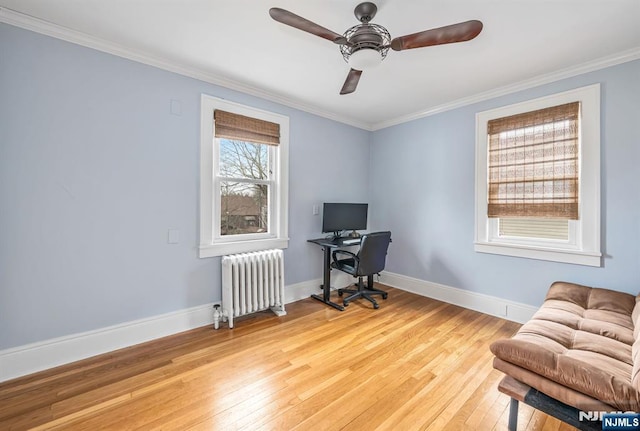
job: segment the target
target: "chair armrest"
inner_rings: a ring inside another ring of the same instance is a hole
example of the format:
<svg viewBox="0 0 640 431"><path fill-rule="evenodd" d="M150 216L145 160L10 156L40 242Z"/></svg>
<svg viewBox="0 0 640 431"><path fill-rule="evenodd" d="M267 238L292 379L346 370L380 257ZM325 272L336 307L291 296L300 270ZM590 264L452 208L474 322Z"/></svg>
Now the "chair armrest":
<svg viewBox="0 0 640 431"><path fill-rule="evenodd" d="M349 251L345 250L341 250L339 249L332 252L333 261L337 264L338 261L337 256L339 254L347 255L354 259L357 263L359 259L357 255Z"/></svg>

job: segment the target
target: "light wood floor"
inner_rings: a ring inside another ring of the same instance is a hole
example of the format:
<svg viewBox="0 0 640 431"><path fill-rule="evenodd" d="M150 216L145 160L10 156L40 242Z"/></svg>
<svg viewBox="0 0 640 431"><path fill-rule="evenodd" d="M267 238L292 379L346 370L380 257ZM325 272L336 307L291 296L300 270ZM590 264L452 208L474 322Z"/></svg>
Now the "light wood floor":
<svg viewBox="0 0 640 431"><path fill-rule="evenodd" d="M394 289L388 287L389 297L376 311L368 303L355 301L343 313L310 299L287 305L287 316L279 318L267 311L239 320L233 330L223 327L217 331L206 327L118 351L0 384L0 429L129 430L404 430L506 430L509 398L495 389L502 375L492 368L492 356L488 348L492 340L512 335L518 328L517 324ZM573 428L521 404L519 418L519 430L569 430Z"/></svg>

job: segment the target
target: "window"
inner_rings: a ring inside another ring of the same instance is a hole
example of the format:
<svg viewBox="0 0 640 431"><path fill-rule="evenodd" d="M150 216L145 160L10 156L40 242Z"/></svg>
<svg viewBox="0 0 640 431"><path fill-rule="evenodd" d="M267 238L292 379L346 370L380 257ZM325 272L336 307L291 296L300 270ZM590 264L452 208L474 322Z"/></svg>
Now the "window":
<svg viewBox="0 0 640 431"><path fill-rule="evenodd" d="M600 89L598 84L480 113L476 116L477 139L476 146L476 228L475 251L595 266L600 266Z"/></svg>
<svg viewBox="0 0 640 431"><path fill-rule="evenodd" d="M288 161L288 117L248 107L212 97L203 94L201 104L201 146L200 257L207 257L274 248L284 248L288 247L287 228Z"/></svg>

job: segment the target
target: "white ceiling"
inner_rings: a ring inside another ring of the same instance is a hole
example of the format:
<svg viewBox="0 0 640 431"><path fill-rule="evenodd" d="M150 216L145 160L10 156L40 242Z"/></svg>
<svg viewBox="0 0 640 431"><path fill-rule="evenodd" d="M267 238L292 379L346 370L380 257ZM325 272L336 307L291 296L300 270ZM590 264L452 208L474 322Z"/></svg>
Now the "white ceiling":
<svg viewBox="0 0 640 431"><path fill-rule="evenodd" d="M387 59L378 67L364 72L355 94L340 96L339 91L349 70L336 45L326 40L280 24L269 17L268 9L275 6L286 9L339 33L358 23L352 12L359 0L0 0L1 20L163 67L371 130L509 91L640 57L640 0L377 0L378 13L372 22L385 26L393 37L473 19L483 21L484 29L476 39L468 42L396 52L390 50Z"/></svg>

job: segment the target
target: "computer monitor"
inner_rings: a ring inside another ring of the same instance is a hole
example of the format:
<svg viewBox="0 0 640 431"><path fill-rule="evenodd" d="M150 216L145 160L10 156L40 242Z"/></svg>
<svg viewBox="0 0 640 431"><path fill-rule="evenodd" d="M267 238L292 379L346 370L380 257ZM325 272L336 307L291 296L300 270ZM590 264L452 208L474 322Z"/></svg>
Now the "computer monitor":
<svg viewBox="0 0 640 431"><path fill-rule="evenodd" d="M363 230L367 228L368 203L324 203L323 210L323 219L322 232L333 232L335 237L339 237L341 232L349 230L353 231L358 230Z"/></svg>

